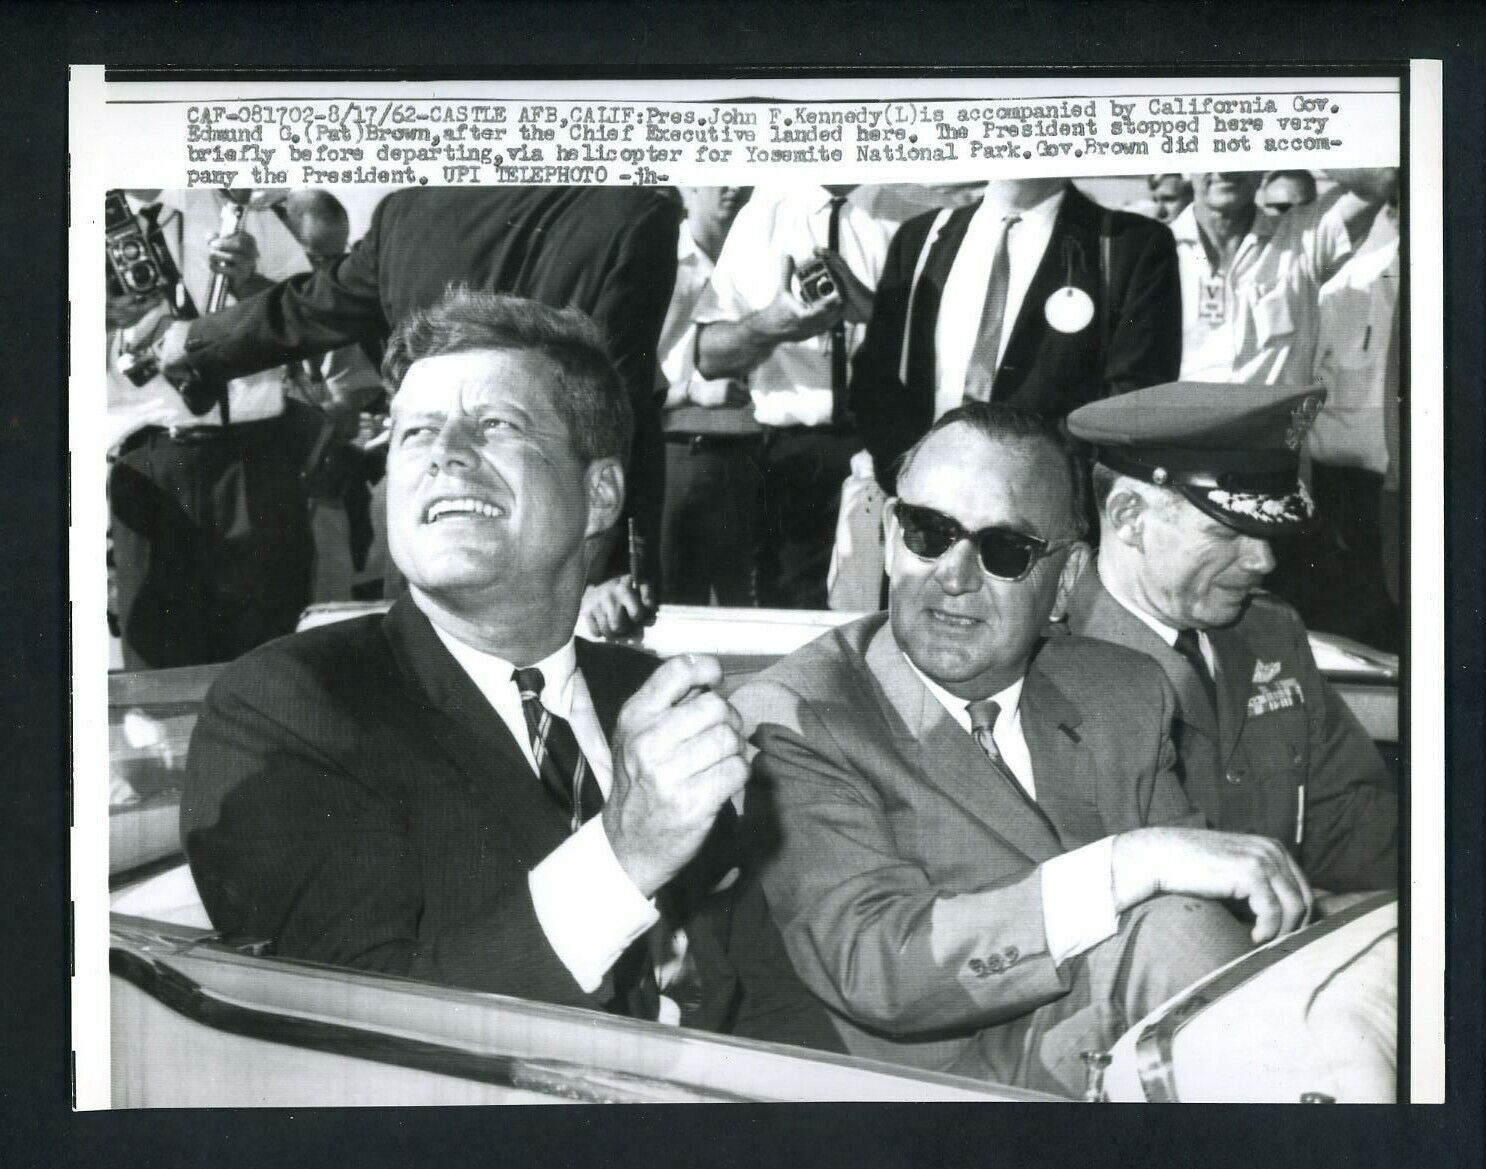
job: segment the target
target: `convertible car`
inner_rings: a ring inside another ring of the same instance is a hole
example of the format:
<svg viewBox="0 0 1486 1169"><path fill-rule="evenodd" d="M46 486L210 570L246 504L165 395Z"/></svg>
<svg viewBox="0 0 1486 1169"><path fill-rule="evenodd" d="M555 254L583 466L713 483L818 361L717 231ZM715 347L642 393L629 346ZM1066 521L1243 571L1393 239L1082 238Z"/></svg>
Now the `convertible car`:
<svg viewBox="0 0 1486 1169"><path fill-rule="evenodd" d="M895 1066L274 957L262 945L228 946L214 936L179 848L179 787L196 709L220 666L110 675L110 983L112 1100L115 1107L369 1105L558 1102L1053 1100L1039 1093ZM1139 1023L1108 1052L1088 1052L1088 1100L1392 1101L1396 1060L1397 903L1391 893L1340 902L1319 921L1218 971ZM721 656L731 685L845 619L842 614L666 607L638 643L661 656L694 650ZM1397 661L1363 646L1316 634L1315 655L1386 754L1397 758ZM302 627L358 615L376 606L352 605L312 608Z"/></svg>

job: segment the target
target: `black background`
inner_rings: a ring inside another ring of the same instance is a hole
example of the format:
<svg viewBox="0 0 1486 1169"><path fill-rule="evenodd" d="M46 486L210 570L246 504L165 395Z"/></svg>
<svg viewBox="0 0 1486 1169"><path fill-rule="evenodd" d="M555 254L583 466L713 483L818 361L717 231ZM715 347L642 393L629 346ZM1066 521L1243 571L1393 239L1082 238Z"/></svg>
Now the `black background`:
<svg viewBox="0 0 1486 1169"><path fill-rule="evenodd" d="M1483 878L1482 482L1483 210L1483 35L1479 10L1471 4L1069 3L507 4L503 5L29 4L13 1L0 10L0 330L0 727L0 954L0 1164L15 1166L419 1165L478 1162L497 1165L930 1166L973 1164L1265 1166L1482 1164L1482 898ZM373 71L392 77L762 75L785 67L1019 68L1046 74L1050 63L1214 72L1212 66L1359 64L1394 67L1410 57L1445 59L1447 835L1448 1040L1446 1108L1014 1109L965 1106L714 1107L72 1114L68 1108L68 710L66 273L67 63L147 69Z"/></svg>

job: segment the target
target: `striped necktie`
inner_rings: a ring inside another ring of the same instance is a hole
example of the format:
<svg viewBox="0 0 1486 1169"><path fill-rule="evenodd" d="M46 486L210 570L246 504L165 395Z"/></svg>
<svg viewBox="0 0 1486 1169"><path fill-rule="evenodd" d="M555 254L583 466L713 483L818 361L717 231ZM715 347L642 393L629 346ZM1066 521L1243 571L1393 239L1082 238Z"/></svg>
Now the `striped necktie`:
<svg viewBox="0 0 1486 1169"><path fill-rule="evenodd" d="M512 678L518 687L538 773L547 792L569 817L570 831L576 832L581 825L602 809L603 795L567 721L548 710L541 701L545 680L539 668L515 669Z"/></svg>
<svg viewBox="0 0 1486 1169"><path fill-rule="evenodd" d="M972 734L992 764L992 769L1010 784L1015 792L1025 799L1030 799L1027 792L1005 761L993 737L994 726L1000 713L1000 705L992 699L983 699L968 703L967 708L971 721Z"/></svg>

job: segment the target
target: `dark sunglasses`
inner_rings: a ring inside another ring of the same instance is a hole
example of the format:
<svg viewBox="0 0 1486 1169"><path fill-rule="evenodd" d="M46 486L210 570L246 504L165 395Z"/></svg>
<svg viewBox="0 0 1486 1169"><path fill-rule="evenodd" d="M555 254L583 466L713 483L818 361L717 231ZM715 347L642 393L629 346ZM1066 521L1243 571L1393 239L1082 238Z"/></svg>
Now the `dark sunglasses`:
<svg viewBox="0 0 1486 1169"><path fill-rule="evenodd" d="M976 548L982 569L992 578L1006 582L1018 582L1027 577L1039 560L1076 542L1068 541L1057 544L1010 529L991 527L971 532L956 520L933 509L907 503L900 499L894 501L893 507L905 546L910 553L925 561L936 561L962 540L969 540Z"/></svg>

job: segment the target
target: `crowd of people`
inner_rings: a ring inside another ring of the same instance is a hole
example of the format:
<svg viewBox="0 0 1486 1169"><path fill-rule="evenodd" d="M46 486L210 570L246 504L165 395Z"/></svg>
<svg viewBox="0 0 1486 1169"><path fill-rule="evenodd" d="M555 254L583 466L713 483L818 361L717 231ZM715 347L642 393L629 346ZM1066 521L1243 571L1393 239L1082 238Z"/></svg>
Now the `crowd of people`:
<svg viewBox="0 0 1486 1169"><path fill-rule="evenodd" d="M162 412L123 437L110 483L120 626L133 660L152 666L235 658L209 692L191 745L181 835L206 910L225 935L272 939L279 954L881 1058L1077 1096L1084 1049L1097 1048L1203 974L1311 919L1338 895L1397 883L1397 793L1389 768L1311 657L1306 621L1385 645L1398 594L1383 560L1397 489L1396 175L1334 171L1324 196L1294 172L1151 177L1152 212L1105 209L1066 180L1008 180L920 192L921 214L864 187L424 189L389 195L349 254L330 197L307 191L250 211L303 252L303 271L263 288L249 282L272 253L259 223L211 239L198 270L228 278L239 303L204 315L111 301L117 350L158 362ZM699 653L658 661L602 638L647 622L661 602L868 610L723 698L719 663ZM287 637L327 548L385 541L389 611ZM336 483L344 521L315 538L306 485L352 426L320 426L306 462L290 402L354 416L382 407L381 467ZM1281 590L1261 592L1278 550L1295 553ZM338 389L334 358L363 370ZM194 239L187 200L176 245Z"/></svg>

